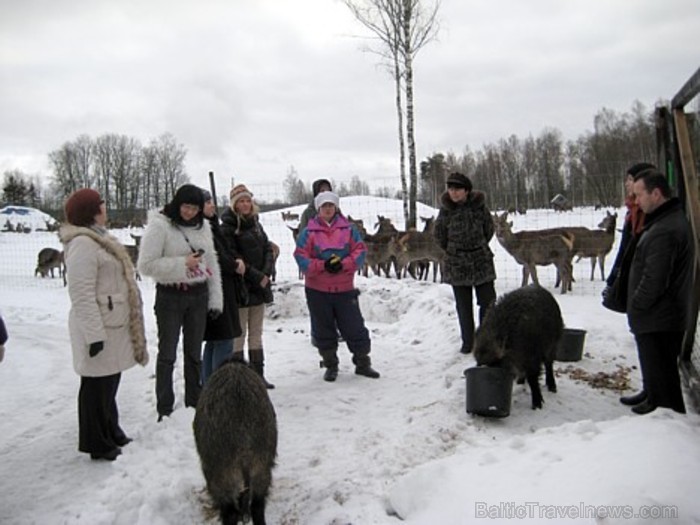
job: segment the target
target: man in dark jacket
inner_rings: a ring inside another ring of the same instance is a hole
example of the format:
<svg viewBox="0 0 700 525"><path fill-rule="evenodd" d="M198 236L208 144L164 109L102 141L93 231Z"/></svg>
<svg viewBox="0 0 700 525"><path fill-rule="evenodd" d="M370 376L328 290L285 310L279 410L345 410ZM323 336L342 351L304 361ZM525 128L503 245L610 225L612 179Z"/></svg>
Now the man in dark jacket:
<svg viewBox="0 0 700 525"><path fill-rule="evenodd" d="M472 190L472 184L468 177L460 173L451 173L446 181L447 190L441 198L442 206L435 224L435 238L446 253L445 264L445 281L452 285L459 319L462 342L461 353L468 353L472 350L474 335L474 326L472 300L472 287L474 289L479 307L479 319L481 323L496 298L494 283L496 276L492 253L488 245L494 234L493 220L485 202L484 193Z"/></svg>
<svg viewBox="0 0 700 525"><path fill-rule="evenodd" d="M630 244L631 239L638 236L640 234L644 224L644 215L635 198L633 190L634 178L637 174L650 169L657 169L654 165L645 162L641 162L630 166L626 172L624 183L625 191L625 204L627 211L625 217L617 254L611 270L606 280L607 286L612 286L616 278L623 260L626 249Z"/></svg>
<svg viewBox="0 0 700 525"><path fill-rule="evenodd" d="M671 197L671 190L665 177L657 170L647 170L637 175L633 186L636 199L645 216L645 225L639 238L630 269L627 308L628 322L637 344L640 365L647 398L631 409L638 414L646 414L660 407L666 407L685 414L685 409L677 364L688 320L692 279L693 249L688 224L679 199Z"/></svg>

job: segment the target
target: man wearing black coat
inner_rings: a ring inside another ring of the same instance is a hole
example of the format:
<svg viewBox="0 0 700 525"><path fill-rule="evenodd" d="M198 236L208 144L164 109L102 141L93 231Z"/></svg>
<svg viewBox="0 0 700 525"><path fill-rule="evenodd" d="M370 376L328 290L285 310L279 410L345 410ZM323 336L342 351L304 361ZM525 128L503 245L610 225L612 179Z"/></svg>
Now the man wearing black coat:
<svg viewBox="0 0 700 525"><path fill-rule="evenodd" d="M646 414L660 407L667 407L681 413L685 412L677 361L679 357L688 319L692 285L693 245L688 224L679 199L671 197L671 191L665 176L656 170L647 170L636 175L633 188L638 203L645 215L645 225L640 236L630 268L627 309L628 322L637 344L641 370L645 381L646 399L631 409L638 414Z"/></svg>

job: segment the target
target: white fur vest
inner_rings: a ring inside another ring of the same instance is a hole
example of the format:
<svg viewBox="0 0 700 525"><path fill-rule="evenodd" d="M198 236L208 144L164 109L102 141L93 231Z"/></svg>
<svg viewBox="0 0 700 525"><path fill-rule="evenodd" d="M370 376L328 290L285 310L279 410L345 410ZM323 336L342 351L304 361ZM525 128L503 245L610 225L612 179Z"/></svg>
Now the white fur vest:
<svg viewBox="0 0 700 525"><path fill-rule="evenodd" d="M138 263L138 269L141 274L150 277L159 284L192 284L207 282L209 295L209 309L223 311L223 293L220 272L211 229L207 220L199 227L184 227L176 225L167 217L157 210L151 210L148 215L148 223L140 245ZM198 271L194 272L188 270L185 263L186 258L192 251L203 248L204 252Z"/></svg>

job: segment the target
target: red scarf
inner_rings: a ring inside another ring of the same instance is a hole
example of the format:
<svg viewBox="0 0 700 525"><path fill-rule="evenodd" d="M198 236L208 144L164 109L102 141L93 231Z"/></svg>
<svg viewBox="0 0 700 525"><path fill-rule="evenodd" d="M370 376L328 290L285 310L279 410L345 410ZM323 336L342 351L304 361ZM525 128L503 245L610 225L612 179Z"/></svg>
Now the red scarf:
<svg viewBox="0 0 700 525"><path fill-rule="evenodd" d="M625 204L628 210L626 218L631 224L631 231L633 236L637 236L643 228L644 224L644 213L638 205L634 196L628 196L625 199Z"/></svg>

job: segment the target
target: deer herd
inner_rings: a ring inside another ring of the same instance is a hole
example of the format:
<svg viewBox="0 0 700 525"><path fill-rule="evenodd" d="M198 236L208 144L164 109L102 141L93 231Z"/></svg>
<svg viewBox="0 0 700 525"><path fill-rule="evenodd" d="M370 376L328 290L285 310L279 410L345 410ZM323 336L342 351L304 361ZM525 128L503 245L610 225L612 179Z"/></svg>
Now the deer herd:
<svg viewBox="0 0 700 525"><path fill-rule="evenodd" d="M514 232L507 211L500 214L494 212L493 217L496 238L500 244L522 267L522 286L527 285L530 279L539 285L536 267L552 265L558 270L555 286L561 286L561 294L572 290L574 259L588 258L591 262L591 281L595 278L596 263L599 267L601 279L605 279L605 257L611 250L614 242L617 214L608 212L595 230L582 227L564 227ZM436 283L439 270L441 281L444 277L443 266L444 252L433 237L434 218L419 217L423 223L422 231L413 230L399 231L387 217L378 215L373 234L368 233L362 221L347 217L359 230L367 247L365 265L359 272L367 277L371 271L376 275L391 276L392 268L395 276L400 279L408 275L419 280L427 280L432 265L432 280ZM44 248L39 252L35 275L54 277L55 268L65 282L65 265L62 252L52 248ZM140 236L130 234L136 244L124 245L136 267ZM296 241L299 232L298 228L287 225ZM274 245L275 256L279 256L279 247Z"/></svg>
<svg viewBox="0 0 700 525"><path fill-rule="evenodd" d="M508 212L493 214L496 237L501 246L522 266L522 286L528 285L529 278L539 285L536 267L552 265L557 269L557 280L554 286L561 286L562 295L572 290L574 259L590 258L591 264L591 281L595 278L596 262L600 269L601 279L605 279L604 257L611 251L614 242L617 214L608 212L595 230L583 227L562 227L539 230L512 231L513 223L508 221ZM391 277L392 266L395 276L400 279L409 275L415 279L428 279L429 270L432 264L433 283L437 281L438 269L442 281L444 276L443 267L444 252L433 237L434 218L419 217L423 223L423 230L399 231L388 218L378 215L374 234L368 234L362 221L348 216L348 220L356 225L362 235L367 247L365 265L359 272L368 277L370 270L375 274ZM295 239L299 234L298 228L287 225Z"/></svg>

